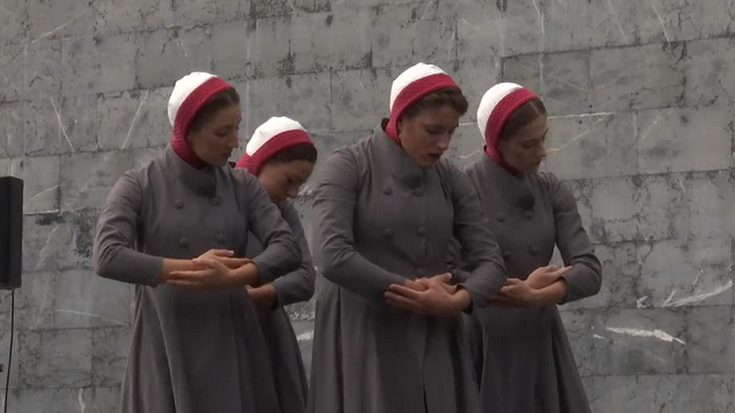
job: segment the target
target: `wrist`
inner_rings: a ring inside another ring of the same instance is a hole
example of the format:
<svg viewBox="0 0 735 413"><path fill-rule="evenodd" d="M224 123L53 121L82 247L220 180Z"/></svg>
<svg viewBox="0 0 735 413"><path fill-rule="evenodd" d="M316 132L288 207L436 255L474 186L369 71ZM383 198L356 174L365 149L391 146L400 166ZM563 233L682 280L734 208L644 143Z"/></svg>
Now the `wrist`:
<svg viewBox="0 0 735 413"><path fill-rule="evenodd" d="M456 303L459 311L463 311L471 305L472 301L471 296L467 290L463 286L458 286L457 291L452 296Z"/></svg>

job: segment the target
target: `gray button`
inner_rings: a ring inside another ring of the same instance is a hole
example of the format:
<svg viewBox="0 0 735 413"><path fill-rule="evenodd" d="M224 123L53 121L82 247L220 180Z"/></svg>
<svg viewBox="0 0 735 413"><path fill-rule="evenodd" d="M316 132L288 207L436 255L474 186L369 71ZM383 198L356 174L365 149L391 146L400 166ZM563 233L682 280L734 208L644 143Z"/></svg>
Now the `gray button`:
<svg viewBox="0 0 735 413"><path fill-rule="evenodd" d="M394 235L394 231L392 229L388 228L384 230L384 236L389 239L392 239Z"/></svg>
<svg viewBox="0 0 735 413"><path fill-rule="evenodd" d="M533 218L534 214L534 211L531 209L527 210L524 213L525 218L529 219Z"/></svg>
<svg viewBox="0 0 735 413"><path fill-rule="evenodd" d="M383 188L383 193L386 195L391 195L392 191L391 187L387 186Z"/></svg>
<svg viewBox="0 0 735 413"><path fill-rule="evenodd" d="M498 215L496 218L498 222L502 222L501 223L505 221L505 216L501 215Z"/></svg>
<svg viewBox="0 0 735 413"><path fill-rule="evenodd" d="M175 200L174 203L175 208L177 209L181 209L185 206L184 205L183 201L179 200Z"/></svg>
<svg viewBox="0 0 735 413"><path fill-rule="evenodd" d="M188 248L190 244L188 239L186 238L181 238L179 241L179 243L180 247L184 248Z"/></svg>
<svg viewBox="0 0 735 413"><path fill-rule="evenodd" d="M537 247L535 246L530 246L529 249L529 254L533 256L536 256L538 253L539 252Z"/></svg>
<svg viewBox="0 0 735 413"><path fill-rule="evenodd" d="M220 244L220 245L225 243L226 239L225 235L223 234L218 234L216 238L217 243Z"/></svg>
<svg viewBox="0 0 735 413"><path fill-rule="evenodd" d="M419 227L416 231L419 236L423 237L425 236L427 232L426 228L422 226L423 227Z"/></svg>
<svg viewBox="0 0 735 413"><path fill-rule="evenodd" d="M218 196L216 196L211 199L211 201L212 205L217 206L219 206L221 203L221 198Z"/></svg>
<svg viewBox="0 0 735 413"><path fill-rule="evenodd" d="M503 251L502 253L504 260L509 260L511 259L513 254L509 251Z"/></svg>
<svg viewBox="0 0 735 413"><path fill-rule="evenodd" d="M421 189L417 189L413 191L414 196L418 197L422 197L423 195L423 190Z"/></svg>
<svg viewBox="0 0 735 413"><path fill-rule="evenodd" d="M426 273L426 269L422 267L417 267L416 270L417 275L425 275Z"/></svg>

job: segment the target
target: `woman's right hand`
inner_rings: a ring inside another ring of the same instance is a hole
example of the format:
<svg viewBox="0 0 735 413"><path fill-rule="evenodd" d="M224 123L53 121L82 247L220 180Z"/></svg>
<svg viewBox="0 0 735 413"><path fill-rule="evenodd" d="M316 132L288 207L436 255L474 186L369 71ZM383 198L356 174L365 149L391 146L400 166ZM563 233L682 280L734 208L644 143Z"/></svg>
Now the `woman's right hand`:
<svg viewBox="0 0 735 413"><path fill-rule="evenodd" d="M258 271L256 265L250 262L236 268L230 268L221 262L220 259L210 258L198 258L193 260L195 264L203 268L192 271L172 271L166 281L169 284L185 288L204 290L223 289L239 287L256 284L258 281Z"/></svg>
<svg viewBox="0 0 735 413"><path fill-rule="evenodd" d="M533 271L527 278L526 283L531 287L535 289L542 289L556 282L567 272L572 269L572 266L561 267L557 265L546 266L540 267Z"/></svg>
<svg viewBox="0 0 735 413"><path fill-rule="evenodd" d="M385 295L389 304L425 316L452 316L458 314L470 304L471 300L466 290L462 289L454 289L452 294L447 287L452 275L447 273L426 279L416 281L408 280L402 285L391 285Z"/></svg>
<svg viewBox="0 0 735 413"><path fill-rule="evenodd" d="M198 259L200 261L204 259L212 259L218 261L228 268L235 269L240 267L252 261L247 258L238 258L234 257L234 251L221 249L210 249L195 259L194 262L200 269L204 269L208 267L197 264Z"/></svg>

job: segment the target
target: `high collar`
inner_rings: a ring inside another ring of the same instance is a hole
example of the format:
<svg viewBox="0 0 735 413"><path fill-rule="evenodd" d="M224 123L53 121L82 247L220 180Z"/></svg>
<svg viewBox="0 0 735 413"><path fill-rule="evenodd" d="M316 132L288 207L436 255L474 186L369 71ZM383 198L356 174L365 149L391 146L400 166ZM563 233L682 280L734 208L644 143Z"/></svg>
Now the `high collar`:
<svg viewBox="0 0 735 413"><path fill-rule="evenodd" d="M499 164L493 159L487 156L483 156L480 161L480 165L485 176L492 177L502 197L513 206L520 208L524 210L531 209L535 204L535 198L528 184L529 178L527 174L513 174Z"/></svg>
<svg viewBox="0 0 735 413"><path fill-rule="evenodd" d="M422 167L416 164L408 155L403 148L396 143L391 137L386 134L382 127L379 127L374 130L373 138L381 155L385 156L383 164L394 178L411 189L415 189L422 186L427 172L432 168Z"/></svg>
<svg viewBox="0 0 735 413"><path fill-rule="evenodd" d="M217 193L216 176L216 171L220 168L209 165L205 165L200 168L197 168L188 163L178 155L170 145L166 149L164 158L166 171L177 177L189 189L198 194L205 196L213 196Z"/></svg>

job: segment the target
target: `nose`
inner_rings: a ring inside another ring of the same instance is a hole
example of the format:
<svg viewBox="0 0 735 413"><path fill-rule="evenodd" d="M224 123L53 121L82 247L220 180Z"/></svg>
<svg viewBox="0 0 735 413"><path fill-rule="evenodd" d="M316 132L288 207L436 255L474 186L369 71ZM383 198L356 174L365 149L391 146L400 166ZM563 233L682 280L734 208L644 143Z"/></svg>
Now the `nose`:
<svg viewBox="0 0 735 413"><path fill-rule="evenodd" d="M239 146L239 137L237 133L233 133L227 143L228 143L228 146L233 149L233 150L238 148Z"/></svg>
<svg viewBox="0 0 735 413"><path fill-rule="evenodd" d="M287 196L292 199L295 199L298 194L298 192L299 188L297 186L296 188L292 188L287 191Z"/></svg>
<svg viewBox="0 0 735 413"><path fill-rule="evenodd" d="M440 139L437 144L438 149L442 151L446 151L449 147L452 136L452 133L448 133Z"/></svg>

